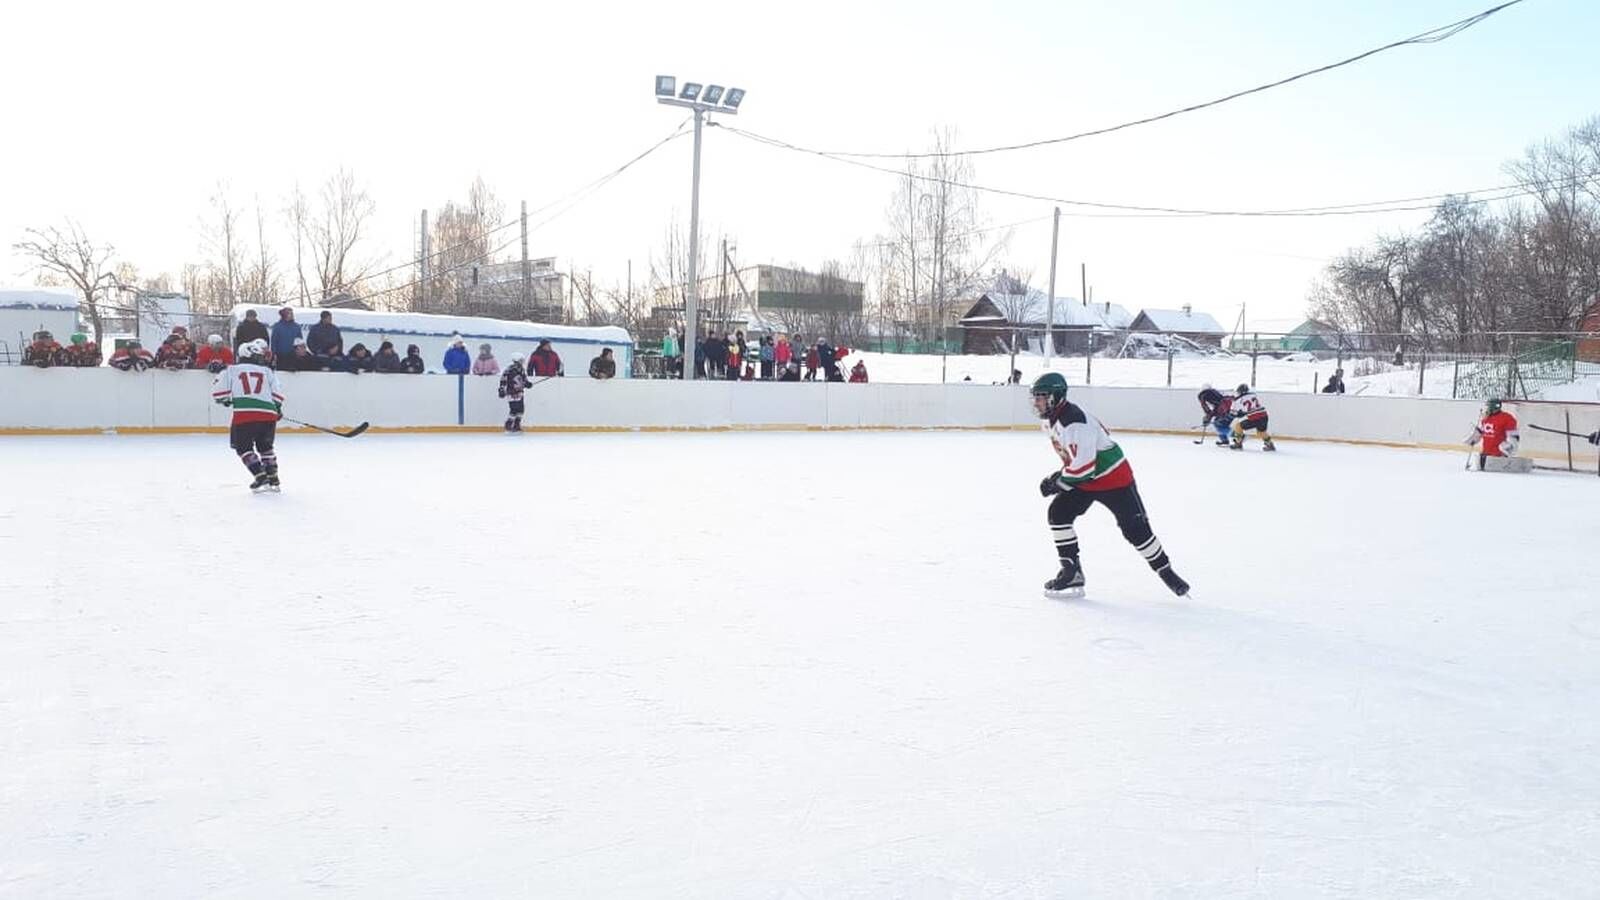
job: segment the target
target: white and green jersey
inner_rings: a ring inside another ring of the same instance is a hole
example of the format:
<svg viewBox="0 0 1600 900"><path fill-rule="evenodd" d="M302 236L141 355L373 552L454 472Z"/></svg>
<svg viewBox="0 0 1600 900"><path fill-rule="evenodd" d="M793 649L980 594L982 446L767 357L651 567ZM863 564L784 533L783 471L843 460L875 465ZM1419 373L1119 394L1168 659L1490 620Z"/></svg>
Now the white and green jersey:
<svg viewBox="0 0 1600 900"><path fill-rule="evenodd" d="M1058 479L1063 485L1086 491L1112 490L1133 483L1132 471L1120 447L1100 421L1075 404L1063 401L1041 424L1063 464Z"/></svg>
<svg viewBox="0 0 1600 900"><path fill-rule="evenodd" d="M214 402L231 404L233 424L265 421L274 422L279 418L283 397L275 371L268 367L254 363L239 363L231 366L217 373L213 382L212 395Z"/></svg>

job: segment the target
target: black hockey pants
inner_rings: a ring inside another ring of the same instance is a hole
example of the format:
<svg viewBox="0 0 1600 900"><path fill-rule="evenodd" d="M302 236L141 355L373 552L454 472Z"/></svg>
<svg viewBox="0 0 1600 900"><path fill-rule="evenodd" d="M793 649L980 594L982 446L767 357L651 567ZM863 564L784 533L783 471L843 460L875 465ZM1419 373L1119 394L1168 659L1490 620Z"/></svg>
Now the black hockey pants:
<svg viewBox="0 0 1600 900"><path fill-rule="evenodd" d="M1153 570L1159 571L1168 565L1169 561L1159 540L1154 535L1135 482L1123 487L1105 491L1070 490L1055 496L1048 509L1048 516L1052 537L1063 565L1078 567L1079 546L1073 522L1097 501L1112 512L1125 539L1137 549Z"/></svg>

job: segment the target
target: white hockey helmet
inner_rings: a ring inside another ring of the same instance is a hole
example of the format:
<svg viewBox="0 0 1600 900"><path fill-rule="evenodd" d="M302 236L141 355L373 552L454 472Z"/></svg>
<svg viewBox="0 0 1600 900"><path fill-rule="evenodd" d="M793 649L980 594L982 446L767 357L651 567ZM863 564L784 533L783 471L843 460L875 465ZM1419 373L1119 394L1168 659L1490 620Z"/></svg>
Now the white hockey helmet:
<svg viewBox="0 0 1600 900"><path fill-rule="evenodd" d="M265 357L269 350L267 342L261 339L254 339L244 343L239 349L241 358L256 358Z"/></svg>

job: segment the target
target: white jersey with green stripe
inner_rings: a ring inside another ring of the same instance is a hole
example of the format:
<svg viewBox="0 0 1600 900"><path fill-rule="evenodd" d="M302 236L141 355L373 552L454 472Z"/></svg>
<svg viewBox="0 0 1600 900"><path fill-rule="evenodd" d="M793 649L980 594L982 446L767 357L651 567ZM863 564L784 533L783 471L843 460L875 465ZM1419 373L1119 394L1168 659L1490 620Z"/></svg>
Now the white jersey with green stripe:
<svg viewBox="0 0 1600 900"><path fill-rule="evenodd" d="M213 400L220 403L227 400L233 411L233 423L277 420L283 400L280 384L274 369L254 363L240 363L228 367L215 375L212 390Z"/></svg>
<svg viewBox="0 0 1600 900"><path fill-rule="evenodd" d="M1063 485L1088 490L1107 490L1124 486L1132 481L1131 472L1121 448L1099 420L1075 404L1063 401L1041 424L1063 464L1058 478Z"/></svg>

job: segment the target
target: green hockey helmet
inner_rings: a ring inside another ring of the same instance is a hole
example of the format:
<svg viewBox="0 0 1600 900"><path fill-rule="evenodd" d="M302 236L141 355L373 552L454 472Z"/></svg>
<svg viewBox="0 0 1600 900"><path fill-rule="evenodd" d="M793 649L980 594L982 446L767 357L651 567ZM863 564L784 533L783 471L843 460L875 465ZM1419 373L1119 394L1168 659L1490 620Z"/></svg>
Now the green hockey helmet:
<svg viewBox="0 0 1600 900"><path fill-rule="evenodd" d="M1501 411L1502 407L1502 400L1498 398L1489 398L1484 405L1485 415L1492 415Z"/></svg>
<svg viewBox="0 0 1600 900"><path fill-rule="evenodd" d="M1060 373L1046 372L1038 377L1033 383L1031 391L1035 401L1035 408L1041 417L1048 415L1049 411L1064 401L1068 391L1068 383ZM1048 398L1046 402L1040 404L1040 398Z"/></svg>

